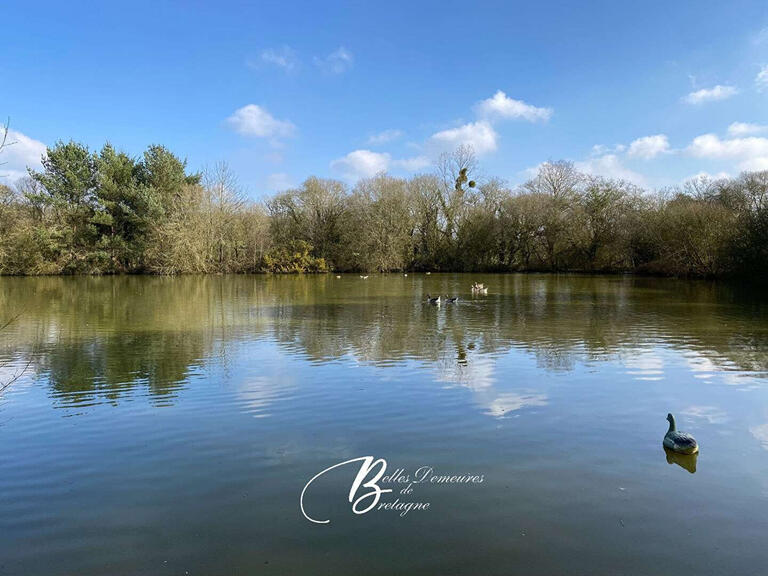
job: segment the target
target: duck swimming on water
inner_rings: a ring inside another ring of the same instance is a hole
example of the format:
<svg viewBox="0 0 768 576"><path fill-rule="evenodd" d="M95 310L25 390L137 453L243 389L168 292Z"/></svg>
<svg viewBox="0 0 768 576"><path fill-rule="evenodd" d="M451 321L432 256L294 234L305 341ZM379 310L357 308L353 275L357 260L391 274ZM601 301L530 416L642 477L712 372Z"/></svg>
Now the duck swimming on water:
<svg viewBox="0 0 768 576"><path fill-rule="evenodd" d="M431 304L439 305L441 302L441 298L439 295L435 297L431 297L431 295L427 293L427 302Z"/></svg>
<svg viewBox="0 0 768 576"><path fill-rule="evenodd" d="M664 447L674 452L681 454L694 454L698 452L699 448L697 442L694 437L689 434L677 431L674 417L670 412L667 417L669 423L669 429L664 438L663 443Z"/></svg>

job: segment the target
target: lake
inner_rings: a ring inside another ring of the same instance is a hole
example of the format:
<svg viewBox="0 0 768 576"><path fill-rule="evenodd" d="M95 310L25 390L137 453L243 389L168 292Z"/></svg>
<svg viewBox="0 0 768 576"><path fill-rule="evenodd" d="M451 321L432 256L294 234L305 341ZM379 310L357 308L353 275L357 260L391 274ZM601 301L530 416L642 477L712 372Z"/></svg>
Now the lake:
<svg viewBox="0 0 768 576"><path fill-rule="evenodd" d="M0 574L46 575L147 574L383 574L542 574L753 574L768 564L768 300L736 286L668 279L535 275L413 275L275 276L0 278L0 319L21 315L0 333L1 381L31 365L0 399ZM357 461L328 471L307 487L304 501L306 516L331 522L314 524L301 512L300 495L312 477L337 464L365 456L386 459L389 489L379 502L429 502L427 509L377 509L354 515L348 496L360 465ZM701 448L698 458L669 456L662 447L667 412L675 413L679 429L695 435ZM436 476L482 477L481 482L412 482L423 466ZM423 301L427 293L460 295L458 303L435 306ZM488 295L471 297L472 281L486 282Z"/></svg>

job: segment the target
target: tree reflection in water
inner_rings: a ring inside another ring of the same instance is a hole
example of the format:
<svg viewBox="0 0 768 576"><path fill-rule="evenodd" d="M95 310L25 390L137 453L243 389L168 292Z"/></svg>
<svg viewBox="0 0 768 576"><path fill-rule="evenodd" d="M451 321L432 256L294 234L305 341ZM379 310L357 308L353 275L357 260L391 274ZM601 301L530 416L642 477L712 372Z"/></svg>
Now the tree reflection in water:
<svg viewBox="0 0 768 576"><path fill-rule="evenodd" d="M425 293L467 295L473 278L468 275L375 275L364 283L356 277L310 276L66 277L0 278L0 308L26 312L1 340L22 356L37 350L31 371L48 380L54 400L64 406L99 401L117 402L136 387L143 387L157 402L168 403L209 361L228 355L237 343L268 339L289 354L299 354L317 364L352 356L358 362L382 366L414 360L434 369L437 380L468 386L481 394L491 384L495 360L514 348L535 355L538 365L548 371L570 371L577 362L598 362L611 358L640 363L643 352L658 346L685 350L701 372L718 369L768 371L768 334L760 327L766 320L766 304L728 286L710 283L646 278L533 275L483 276L490 295L438 308L424 304ZM541 405L547 398L533 393L519 397L490 396L485 404L489 413L500 416L521 403Z"/></svg>

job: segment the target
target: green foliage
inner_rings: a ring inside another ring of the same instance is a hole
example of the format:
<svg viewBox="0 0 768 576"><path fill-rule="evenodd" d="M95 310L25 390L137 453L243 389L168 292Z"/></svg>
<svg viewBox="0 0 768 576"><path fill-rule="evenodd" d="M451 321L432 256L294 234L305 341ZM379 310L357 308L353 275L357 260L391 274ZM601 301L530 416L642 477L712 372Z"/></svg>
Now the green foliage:
<svg viewBox="0 0 768 576"><path fill-rule="evenodd" d="M7 254L17 254L16 258L7 257L2 268L2 273L83 273L98 274L143 271L146 263L144 259L150 237L156 228L163 226L178 207L185 187L199 182L199 175L186 175L184 163L160 146L151 146L140 163L107 143L98 154L92 153L83 144L57 142L42 159L43 171L30 171L30 179L21 184L22 192L17 202L17 211L26 216L24 232L16 231L4 238L8 246L24 240L27 253L22 259L20 253L6 250Z"/></svg>
<svg viewBox="0 0 768 576"><path fill-rule="evenodd" d="M45 156L42 160L43 172L30 171L30 176L39 186L36 191L28 195L28 199L48 212L51 217L50 224L54 232L50 238L55 242L49 246L60 264L62 273L92 271L93 254L90 249L97 238L97 230L90 220L98 206L96 195L97 180L96 159L84 145L70 141L66 143L58 141L53 148L48 148Z"/></svg>
<svg viewBox="0 0 768 576"><path fill-rule="evenodd" d="M403 180L383 174L359 181L351 191L340 181L310 177L299 187L271 197L264 206L245 200L234 176L223 163L201 173L188 173L186 163L161 146L150 146L138 160L107 144L96 154L76 142L57 142L46 154L41 172L33 171L13 189L0 185L0 274L223 273L244 272L315 273L331 270L364 271L438 270L469 271L557 271L628 272L707 277L737 276L768 279L768 172L745 173L737 178L720 180L696 179L674 189L650 194L626 182L586 176L568 162L545 162L532 179L512 191L499 179L478 179L476 158L468 147L441 157L435 172Z"/></svg>
<svg viewBox="0 0 768 576"><path fill-rule="evenodd" d="M312 273L327 272L328 268L324 259L316 257L312 255L312 246L305 241L301 240L292 240L288 246L275 247L272 251L265 255L263 267L264 271L279 273Z"/></svg>
<svg viewBox="0 0 768 576"><path fill-rule="evenodd" d="M141 182L139 176L140 166L127 154L117 151L108 143L102 149L97 160L98 183L97 194L99 208L95 213L91 220L99 231L100 237L96 245L108 256L108 266L111 271L120 272L135 270L141 266L141 258L146 246L147 238L153 224L161 220L164 214L157 190L151 186Z"/></svg>
<svg viewBox="0 0 768 576"><path fill-rule="evenodd" d="M151 145L144 154L142 160L137 167L136 174L138 182L154 190L165 207L179 199L179 193L187 185L198 185L201 180L201 174L186 174L186 160L181 160L163 146L157 145Z"/></svg>

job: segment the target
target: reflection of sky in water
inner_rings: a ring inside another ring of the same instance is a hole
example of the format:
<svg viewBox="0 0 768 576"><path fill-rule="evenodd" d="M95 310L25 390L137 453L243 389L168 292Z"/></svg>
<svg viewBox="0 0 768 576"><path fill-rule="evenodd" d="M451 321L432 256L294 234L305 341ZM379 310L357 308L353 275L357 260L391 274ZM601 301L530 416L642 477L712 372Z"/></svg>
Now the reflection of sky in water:
<svg viewBox="0 0 768 576"><path fill-rule="evenodd" d="M33 368L0 401L0 532L0 555L9 573L96 574L106 564L119 573L158 573L166 559L175 573L193 566L202 573L261 571L267 559L277 573L353 573L377 565L387 573L444 574L448 565L460 573L500 574L524 568L526 573L656 573L661 565L676 573L749 573L768 562L762 540L768 528L768 362L764 312L719 296L708 284L529 276L487 277L490 296L439 309L423 305L422 293L461 293L466 278L436 275L334 281L330 278L120 279L91 281L87 301L60 279L40 279L35 290L8 289L32 284L0 282L0 302L26 301L31 314L0 341L19 366L35 350ZM382 455L399 466L433 464L442 469L476 470L488 475L483 491L434 493L434 512L393 526L391 518L340 519L332 531L317 531L301 522L296 498L305 480L332 463L365 454ZM695 434L702 447L694 472L671 464L661 447L668 412L676 413L679 429Z"/></svg>
<svg viewBox="0 0 768 576"><path fill-rule="evenodd" d="M504 382L499 382L497 371L498 355L487 355L468 353L457 359L447 358L442 359L431 367L437 381L449 385L446 387L460 386L472 391L473 401L487 414L497 418L526 407L546 406L547 395L529 391L508 391L509 387L516 385L508 379ZM522 353L516 351L509 351L509 355L514 356Z"/></svg>
<svg viewBox="0 0 768 576"><path fill-rule="evenodd" d="M750 427L750 432L761 444L764 449L768 451L768 423L757 426Z"/></svg>
<svg viewBox="0 0 768 576"><path fill-rule="evenodd" d="M24 373L27 368L28 359L24 358L10 358L4 359L0 358L0 388L4 384L19 379Z"/></svg>
<svg viewBox="0 0 768 576"><path fill-rule="evenodd" d="M502 393L489 402L487 409L487 413L493 416L500 417L523 408L528 407L547 406L547 396L543 394L530 393L526 394L516 393Z"/></svg>
<svg viewBox="0 0 768 576"><path fill-rule="evenodd" d="M625 351L626 356L623 362L627 368L627 374L632 376L637 380L661 380L664 373L664 361L656 352L648 350L636 351L638 352Z"/></svg>
<svg viewBox="0 0 768 576"><path fill-rule="evenodd" d="M681 414L691 419L704 419L710 424L721 424L726 422L728 418L724 411L714 406L689 406L689 407L681 411Z"/></svg>

